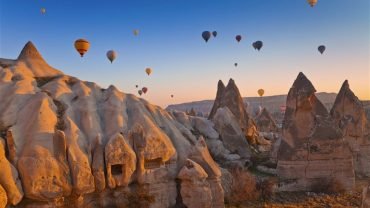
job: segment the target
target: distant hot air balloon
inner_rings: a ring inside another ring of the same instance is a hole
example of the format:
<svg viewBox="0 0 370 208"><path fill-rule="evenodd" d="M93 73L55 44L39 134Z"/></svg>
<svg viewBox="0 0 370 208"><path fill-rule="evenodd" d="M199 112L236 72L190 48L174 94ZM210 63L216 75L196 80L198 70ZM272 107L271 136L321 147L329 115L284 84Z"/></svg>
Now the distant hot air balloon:
<svg viewBox="0 0 370 208"><path fill-rule="evenodd" d="M142 90L142 91L145 95L148 90L148 88L147 87L143 87Z"/></svg>
<svg viewBox="0 0 370 208"><path fill-rule="evenodd" d="M326 49L327 48L323 45L321 45L318 47L318 50L322 55Z"/></svg>
<svg viewBox="0 0 370 208"><path fill-rule="evenodd" d="M175 95L171 95L171 98L175 97L173 96Z"/></svg>
<svg viewBox="0 0 370 208"><path fill-rule="evenodd" d="M257 49L259 51L263 46L263 42L261 41L257 41L252 44L252 45L255 50Z"/></svg>
<svg viewBox="0 0 370 208"><path fill-rule="evenodd" d="M87 40L83 39L79 39L77 40L76 40L74 44L75 48L81 56L82 57L83 57L85 53L89 50L90 46L90 44Z"/></svg>
<svg viewBox="0 0 370 208"><path fill-rule="evenodd" d="M211 32L207 31L204 31L202 34L203 39L207 42L208 42L208 41L211 37Z"/></svg>
<svg viewBox="0 0 370 208"><path fill-rule="evenodd" d="M238 65L238 63L234 63L234 66L237 67Z"/></svg>
<svg viewBox="0 0 370 208"><path fill-rule="evenodd" d="M264 90L262 89L260 89L257 91L260 97L260 104L262 107L262 97L264 94Z"/></svg>
<svg viewBox="0 0 370 208"><path fill-rule="evenodd" d="M212 33L213 37L216 37L217 35L217 31L213 31Z"/></svg>
<svg viewBox="0 0 370 208"><path fill-rule="evenodd" d="M150 68L146 68L145 73L146 71L147 75L150 75L152 73L152 69Z"/></svg>
<svg viewBox="0 0 370 208"><path fill-rule="evenodd" d="M138 90L138 94L141 96L143 92L141 91L143 90Z"/></svg>
<svg viewBox="0 0 370 208"><path fill-rule="evenodd" d="M311 5L309 6L313 7L317 4L318 0L307 0L307 2Z"/></svg>
<svg viewBox="0 0 370 208"><path fill-rule="evenodd" d="M136 88L138 88L138 85L135 85Z"/></svg>
<svg viewBox="0 0 370 208"><path fill-rule="evenodd" d="M260 89L257 91L259 95L260 96L262 97L264 94L264 90L262 89Z"/></svg>
<svg viewBox="0 0 370 208"><path fill-rule="evenodd" d="M240 35L238 35L234 38L238 41L236 42L240 42L242 38L242 36Z"/></svg>
<svg viewBox="0 0 370 208"><path fill-rule="evenodd" d="M109 50L106 55L108 59L109 59L111 63L116 59L117 55L117 53L113 50Z"/></svg>
<svg viewBox="0 0 370 208"><path fill-rule="evenodd" d="M136 36L140 35L139 34L139 30L135 29L134 31L133 29L133 34Z"/></svg>
<svg viewBox="0 0 370 208"><path fill-rule="evenodd" d="M46 9L45 8L41 8L40 10L41 14L45 14L46 13Z"/></svg>

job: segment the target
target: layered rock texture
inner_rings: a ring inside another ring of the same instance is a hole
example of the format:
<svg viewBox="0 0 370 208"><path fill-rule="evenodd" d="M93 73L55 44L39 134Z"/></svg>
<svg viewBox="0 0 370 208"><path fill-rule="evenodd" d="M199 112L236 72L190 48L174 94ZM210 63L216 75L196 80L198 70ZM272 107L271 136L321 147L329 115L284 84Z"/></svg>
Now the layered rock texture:
<svg viewBox="0 0 370 208"><path fill-rule="evenodd" d="M243 100L237 87L234 80L230 79L226 88L221 79L218 83L218 87L216 97L211 111L209 115L209 120L213 120L219 108L227 107L235 117L238 122L240 127L249 141L252 143L256 143L256 138L258 134L255 123L254 122L246 111Z"/></svg>
<svg viewBox="0 0 370 208"><path fill-rule="evenodd" d="M370 208L370 185L369 187L365 187L363 190L362 197L361 208Z"/></svg>
<svg viewBox="0 0 370 208"><path fill-rule="evenodd" d="M282 133L282 139L278 154L278 158L277 173L281 180L281 190L293 191L296 190L308 190L313 189L315 185L319 184L327 180L335 181L339 183L346 189L351 189L354 185L355 180L353 159L351 150L345 140L341 131L324 106L315 95L316 91L314 87L304 74L300 73L295 81L288 94L286 106L287 105Z"/></svg>
<svg viewBox="0 0 370 208"><path fill-rule="evenodd" d="M355 95L351 90L349 86L347 79L343 84L334 103L333 107L330 112L335 121L337 125L342 131L345 139L350 145L352 153L354 158L355 170L357 175L363 177L370 177L370 130L368 120L367 120L365 111L361 102Z"/></svg>
<svg viewBox="0 0 370 208"><path fill-rule="evenodd" d="M48 65L31 42L28 42L22 51L17 60L0 59L0 93L2 100L0 107L0 128L2 139L0 143L0 186L0 205L5 204L18 205L23 197L22 206L65 205L76 207L126 207L136 190L145 190L146 198L153 197L154 201L150 203L150 207L174 207L182 196L177 194L177 186L175 180L184 166L188 168L188 159L194 161L203 172L197 175L197 183L189 182L199 191L207 186L207 197L199 198L199 203L209 204L213 207L223 207L223 192L220 181L221 171L210 155L206 143L202 137L193 133L164 110L132 95L120 92L113 85L105 90L94 83L85 81L66 75ZM204 124L202 129L211 139L218 135ZM180 174L184 181L188 181L186 177Z"/></svg>
<svg viewBox="0 0 370 208"><path fill-rule="evenodd" d="M271 115L266 108L263 108L260 113L259 113L255 119L255 121L257 128L259 132L275 132L279 130L275 121Z"/></svg>

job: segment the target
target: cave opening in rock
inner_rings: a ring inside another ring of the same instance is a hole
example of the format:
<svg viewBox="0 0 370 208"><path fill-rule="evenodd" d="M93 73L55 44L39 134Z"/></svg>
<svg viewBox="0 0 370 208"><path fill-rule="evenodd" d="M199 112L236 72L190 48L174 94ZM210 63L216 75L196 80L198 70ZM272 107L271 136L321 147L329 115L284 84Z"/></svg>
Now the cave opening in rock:
<svg viewBox="0 0 370 208"><path fill-rule="evenodd" d="M111 166L111 171L112 175L121 175L122 173L122 166L123 168L122 164L116 164Z"/></svg>

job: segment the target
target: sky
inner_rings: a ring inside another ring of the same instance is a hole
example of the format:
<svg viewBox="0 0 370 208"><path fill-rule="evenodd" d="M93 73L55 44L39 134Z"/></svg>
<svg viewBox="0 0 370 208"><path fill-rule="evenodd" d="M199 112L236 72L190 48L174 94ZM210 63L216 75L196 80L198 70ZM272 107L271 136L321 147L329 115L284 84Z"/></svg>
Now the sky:
<svg viewBox="0 0 370 208"><path fill-rule="evenodd" d="M124 92L138 94L135 85L148 87L148 93L142 97L157 105L164 107L171 104L215 98L218 79L226 84L230 78L234 79L243 96L257 96L257 90L263 87L266 96L287 93L299 72L303 72L311 81L318 92L338 92L344 79L348 79L352 89L360 99L370 99L370 0L318 0L318 4L311 9L306 0L70 0L0 0L0 58L16 58L27 41L31 40L49 64L65 73L87 81L92 81L105 88L112 84ZM90 42L91 48L82 59L73 47L74 40L84 38ZM202 31L217 31L218 35L207 43L201 37ZM106 52L112 49L119 53L112 65L106 58ZM252 49L252 42L262 40L264 45L260 52ZM320 45L326 45L326 51L322 56L316 48ZM145 72L145 67L151 67L154 71L149 77ZM237 43L235 35L242 35L242 41ZM132 34L135 28L141 32L137 37ZM46 13L42 16L40 8L46 8ZM238 62L238 68L233 64Z"/></svg>

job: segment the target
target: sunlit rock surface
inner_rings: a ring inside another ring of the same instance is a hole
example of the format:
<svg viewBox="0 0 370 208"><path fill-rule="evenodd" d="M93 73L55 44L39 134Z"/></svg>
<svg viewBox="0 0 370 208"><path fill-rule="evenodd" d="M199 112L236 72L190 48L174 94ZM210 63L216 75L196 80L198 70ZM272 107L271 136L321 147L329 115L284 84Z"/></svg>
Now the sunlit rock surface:
<svg viewBox="0 0 370 208"><path fill-rule="evenodd" d="M17 60L0 59L0 93L2 100L0 107L0 131L6 141L0 148L1 165L0 184L5 190L9 204L16 205L24 198L20 204L41 207L67 204L80 207L107 207L111 206L124 207L128 202L127 197L140 187L156 200L150 204L151 208L174 207L178 200L176 178L188 159L192 159L204 169L207 174L206 180L209 185L211 196L208 203L215 207L223 207L223 192L220 181L220 169L209 154L205 141L178 122L166 111L133 95L122 93L114 85L105 90L94 83L80 80L64 74L48 65L31 42L28 42L22 51ZM206 120L194 120L200 131L211 138L215 138L219 135L209 127ZM4 151L9 153L6 159ZM22 186L17 175L22 179Z"/></svg>
<svg viewBox="0 0 370 208"><path fill-rule="evenodd" d="M337 180L344 187L349 190L353 188L355 180L353 158L349 146L344 139L341 131L329 114L323 104L319 101L315 95L316 90L303 73L300 73L294 83L289 92L287 99L287 107L285 115L282 135L282 139L278 154L278 160L277 173L281 182L281 190L293 191L296 190L310 190L316 184L323 180Z"/></svg>

